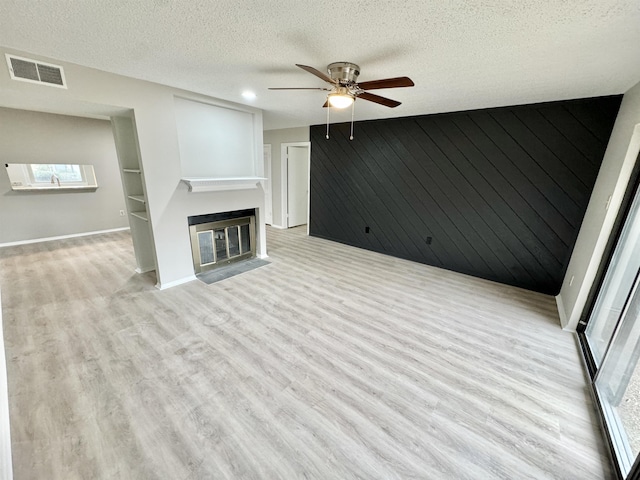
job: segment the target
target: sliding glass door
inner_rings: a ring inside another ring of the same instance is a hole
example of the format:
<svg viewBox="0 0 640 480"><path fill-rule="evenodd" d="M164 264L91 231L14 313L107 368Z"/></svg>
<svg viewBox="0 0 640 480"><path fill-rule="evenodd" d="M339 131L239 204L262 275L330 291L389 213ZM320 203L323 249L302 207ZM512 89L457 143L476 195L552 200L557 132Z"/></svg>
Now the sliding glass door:
<svg viewBox="0 0 640 480"><path fill-rule="evenodd" d="M582 339L586 344L594 368L593 385L611 446L614 451L620 473L623 478L628 477L640 452L640 368L638 364L640 352L640 195L637 190L628 210L615 247L588 320Z"/></svg>
<svg viewBox="0 0 640 480"><path fill-rule="evenodd" d="M636 195L631 207L612 257L585 331L586 336L595 364L599 367L607 350L615 329L619 322L624 306L627 301L640 265L640 196Z"/></svg>
<svg viewBox="0 0 640 480"><path fill-rule="evenodd" d="M640 356L640 292L637 278L616 330L595 380L595 387L612 443L623 475L627 476L640 450L640 368L638 368L638 360Z"/></svg>

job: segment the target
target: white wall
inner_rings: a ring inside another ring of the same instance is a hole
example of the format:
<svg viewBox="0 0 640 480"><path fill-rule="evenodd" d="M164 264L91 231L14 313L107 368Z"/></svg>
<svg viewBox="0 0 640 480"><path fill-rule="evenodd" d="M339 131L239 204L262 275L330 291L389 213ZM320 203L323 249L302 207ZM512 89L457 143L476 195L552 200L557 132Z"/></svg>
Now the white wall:
<svg viewBox="0 0 640 480"><path fill-rule="evenodd" d="M594 188L572 255L562 287L557 299L560 317L563 328L570 330L575 330L594 280L632 171L640 146L640 82L624 95L623 99Z"/></svg>
<svg viewBox="0 0 640 480"><path fill-rule="evenodd" d="M149 82L134 79L6 48L0 47L0 56L9 53L62 66L69 89L55 88L11 80L7 69L0 68L0 106L65 113L69 111L115 115L132 110L135 116L141 163L145 179L150 223L155 243L158 284L161 288L177 284L193 278L194 273L187 220L187 216L248 208L258 208L258 255L266 255L264 220L261 215L264 205L264 194L261 188L246 191L189 193L186 185L181 182L182 175L175 112L175 98L178 97L249 113L253 116L255 150L252 157L258 162L257 177L262 175L262 112L257 109Z"/></svg>
<svg viewBox="0 0 640 480"><path fill-rule="evenodd" d="M182 173L186 177L247 177L256 176L256 166L251 154L255 149L254 138L253 115L249 113L185 99L175 98L176 117Z"/></svg>
<svg viewBox="0 0 640 480"><path fill-rule="evenodd" d="M94 168L99 187L96 191L74 192L12 192L6 168L0 167L0 244L51 237L128 227L127 216L120 216L119 212L126 209L110 121L43 113L12 109L0 108L0 152L2 163L31 163L92 164Z"/></svg>
<svg viewBox="0 0 640 480"><path fill-rule="evenodd" d="M283 226L284 222L282 215L282 173L281 143L285 143L306 142L310 142L310 136L309 127L294 128L274 130L269 130L264 132L264 143L272 145L271 151L272 153L272 186L271 184L273 199L273 226Z"/></svg>

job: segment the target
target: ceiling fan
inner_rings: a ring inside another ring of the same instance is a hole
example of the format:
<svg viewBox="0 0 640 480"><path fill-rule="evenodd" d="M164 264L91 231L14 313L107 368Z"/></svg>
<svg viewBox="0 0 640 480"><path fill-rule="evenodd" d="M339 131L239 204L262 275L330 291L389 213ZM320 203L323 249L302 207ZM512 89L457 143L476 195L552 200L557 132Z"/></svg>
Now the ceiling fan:
<svg viewBox="0 0 640 480"><path fill-rule="evenodd" d="M323 107L345 108L352 106L351 134L349 139L353 140L354 105L356 98L359 98L392 108L399 106L401 102L367 92L368 90L414 86L414 82L408 77L398 77L362 82L358 83L357 79L360 73L360 67L356 64L348 62L334 62L327 66L328 75L310 66L296 64L296 66L312 74L330 84L332 88L318 87L269 88L269 90L315 90L328 91L327 99ZM329 108L327 108L327 129L326 138L329 139Z"/></svg>
<svg viewBox="0 0 640 480"><path fill-rule="evenodd" d="M360 67L356 64L348 62L336 62L328 65L327 69L328 75L310 66L295 64L300 68L331 84L331 88L268 88L272 90L321 90L329 92L324 107L332 106L336 108L345 108L352 105L357 97L392 108L399 106L400 102L367 92L367 90L415 86L413 82L409 77L398 77L369 81L358 83L357 78L360 73Z"/></svg>

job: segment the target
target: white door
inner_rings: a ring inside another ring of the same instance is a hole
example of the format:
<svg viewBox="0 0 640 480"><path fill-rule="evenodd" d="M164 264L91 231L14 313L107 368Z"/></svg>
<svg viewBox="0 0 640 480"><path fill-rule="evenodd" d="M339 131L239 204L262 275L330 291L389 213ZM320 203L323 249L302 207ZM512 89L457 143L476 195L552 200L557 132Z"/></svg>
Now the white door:
<svg viewBox="0 0 640 480"><path fill-rule="evenodd" d="M263 187L265 195L265 223L271 225L273 221L272 183L272 171L271 166L272 162L271 155L271 144L263 144L264 170L264 176L266 179L263 183Z"/></svg>
<svg viewBox="0 0 640 480"><path fill-rule="evenodd" d="M293 227L307 224L308 214L308 194L309 172L309 147L305 146L292 146L287 148L287 186L287 208L288 218L287 227Z"/></svg>

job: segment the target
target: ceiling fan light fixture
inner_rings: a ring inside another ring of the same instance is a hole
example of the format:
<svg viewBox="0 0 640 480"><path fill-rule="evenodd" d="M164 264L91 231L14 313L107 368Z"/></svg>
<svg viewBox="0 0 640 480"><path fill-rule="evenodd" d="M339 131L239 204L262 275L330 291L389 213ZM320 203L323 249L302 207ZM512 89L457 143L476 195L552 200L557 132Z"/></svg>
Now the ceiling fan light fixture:
<svg viewBox="0 0 640 480"><path fill-rule="evenodd" d="M332 93L328 95L328 101L331 106L339 109L346 108L350 106L354 103L355 99L353 95L348 94L344 93Z"/></svg>

